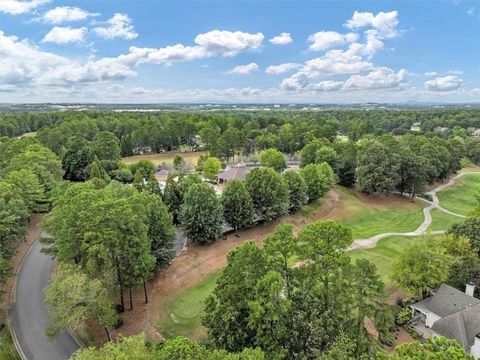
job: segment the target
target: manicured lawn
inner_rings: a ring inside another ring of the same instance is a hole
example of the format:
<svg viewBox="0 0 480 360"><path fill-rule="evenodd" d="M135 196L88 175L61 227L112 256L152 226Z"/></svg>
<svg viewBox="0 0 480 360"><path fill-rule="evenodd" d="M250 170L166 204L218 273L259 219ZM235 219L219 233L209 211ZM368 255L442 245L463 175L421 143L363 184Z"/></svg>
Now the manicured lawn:
<svg viewBox="0 0 480 360"><path fill-rule="evenodd" d="M138 155L127 157L122 158L122 161L127 164L135 163L141 160L145 160L146 159L151 161L157 166L163 163L163 162L171 164L176 155L182 156L186 161L190 161L194 165L196 165L199 157L206 154L204 152L183 152L179 153L157 154Z"/></svg>
<svg viewBox="0 0 480 360"><path fill-rule="evenodd" d="M384 232L396 231L401 232L412 231L422 223L424 203L413 203L407 199L403 199L394 195L387 198L382 196L368 197L349 189L337 187L340 197L340 205L326 217L338 220L352 228L354 238L365 238ZM160 334L166 338L177 336L186 336L190 338L200 339L205 336L205 330L201 325L205 299L213 290L220 271L215 271L204 280L191 287L170 295L162 301L162 305L158 309L159 317L155 324ZM377 265L384 281L388 283L388 271L392 261L396 258L401 250L413 242L415 238L401 237L393 237L380 241L378 249L358 250L352 252L352 258L365 257ZM302 216L311 217L322 204L310 204L302 212ZM309 222L317 220L309 218Z"/></svg>
<svg viewBox="0 0 480 360"><path fill-rule="evenodd" d="M9 330L8 328L3 330L0 334L0 359L3 360L20 360L20 356L19 356L13 343L11 335Z"/></svg>
<svg viewBox="0 0 480 360"><path fill-rule="evenodd" d="M432 231L443 230L448 230L449 227L454 223L463 221L463 218L457 217L446 213L437 209L433 209L431 212L432 218L433 221L428 230Z"/></svg>
<svg viewBox="0 0 480 360"><path fill-rule="evenodd" d="M437 194L442 207L456 213L467 215L478 205L476 198L480 193L480 174L468 174L458 179L453 186L447 188Z"/></svg>
<svg viewBox="0 0 480 360"><path fill-rule="evenodd" d="M405 248L414 243L419 237L411 237L393 236L380 240L375 248L354 250L349 253L351 257L352 261L362 258L366 259L375 264L383 282L387 284L391 283L390 274L391 276L391 267L392 265Z"/></svg>
<svg viewBox="0 0 480 360"><path fill-rule="evenodd" d="M160 318L156 326L160 333L166 338L171 338L177 336L184 336L192 338L201 338L205 335L205 331L201 324L201 319L204 312L205 300L215 287L215 281L220 275L220 271L212 274L206 279L192 287L186 289L180 293L173 296L167 301Z"/></svg>
<svg viewBox="0 0 480 360"><path fill-rule="evenodd" d="M342 203L341 212L338 220L350 228L354 239L362 239L386 232L406 232L413 231L422 223L424 218L422 211L424 204L419 202L412 203L407 199L402 199L395 195L391 195L389 198L383 197L373 197L369 198L358 193L352 190L339 187L338 189L341 194Z"/></svg>

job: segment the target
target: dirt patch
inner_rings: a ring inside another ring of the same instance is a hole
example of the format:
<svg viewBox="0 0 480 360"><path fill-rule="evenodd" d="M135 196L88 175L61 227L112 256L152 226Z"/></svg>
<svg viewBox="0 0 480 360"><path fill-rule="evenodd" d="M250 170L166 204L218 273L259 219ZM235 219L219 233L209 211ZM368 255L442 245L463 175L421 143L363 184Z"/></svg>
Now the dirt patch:
<svg viewBox="0 0 480 360"><path fill-rule="evenodd" d="M396 347L403 344L411 342L415 340L407 331L400 327L397 327L395 331L396 331L396 335L395 340L393 345L387 349L387 352L392 353L394 352Z"/></svg>
<svg viewBox="0 0 480 360"><path fill-rule="evenodd" d="M155 276L148 284L150 303L146 305L144 301L143 289L135 289L133 296L135 308L131 311L127 310L122 316L125 325L111 333L114 338L120 335L132 335L144 331L151 340L157 340L162 337L152 326L156 323L158 316L165 308L168 298L204 280L209 275L223 268L227 263L226 256L230 250L237 247L247 240L251 240L260 245L268 235L272 233L276 226L283 223L292 223L297 231L307 223L326 218L340 205L340 197L336 189L332 189L321 201L321 205L316 208L310 217L306 218L300 212L256 227L228 235L224 240L220 240L210 246L191 245L189 249L175 258L169 267Z"/></svg>
<svg viewBox="0 0 480 360"><path fill-rule="evenodd" d="M4 293L2 297L2 307L0 317L0 322L3 322L8 316L8 305L15 301L16 289L16 281L15 281L17 272L23 258L42 231L39 227L39 223L43 220L45 214L33 214L31 219L27 227L27 233L24 239L19 241L17 245L16 253L11 260L11 264L13 269L13 274L7 281L3 289Z"/></svg>

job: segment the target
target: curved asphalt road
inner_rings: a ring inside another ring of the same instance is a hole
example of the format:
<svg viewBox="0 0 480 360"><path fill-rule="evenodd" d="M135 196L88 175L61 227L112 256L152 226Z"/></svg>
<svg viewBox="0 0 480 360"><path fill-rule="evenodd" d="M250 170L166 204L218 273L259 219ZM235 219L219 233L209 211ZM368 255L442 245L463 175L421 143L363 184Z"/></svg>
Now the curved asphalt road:
<svg viewBox="0 0 480 360"><path fill-rule="evenodd" d="M64 330L55 339L48 339L45 334L45 329L50 323L48 312L44 305L44 290L49 283L53 264L52 256L41 252L42 246L37 240L23 260L22 264L17 275L16 301L11 304L9 314L12 331L23 353L21 356L24 360L67 360L79 347L73 338Z"/></svg>

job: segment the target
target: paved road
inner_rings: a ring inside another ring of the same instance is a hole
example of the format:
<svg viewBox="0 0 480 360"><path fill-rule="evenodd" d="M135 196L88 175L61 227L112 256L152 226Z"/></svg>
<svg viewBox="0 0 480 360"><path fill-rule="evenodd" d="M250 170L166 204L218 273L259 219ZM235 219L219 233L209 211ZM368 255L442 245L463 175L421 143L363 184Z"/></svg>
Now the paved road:
<svg viewBox="0 0 480 360"><path fill-rule="evenodd" d="M17 276L16 302L11 304L9 316L12 330L23 353L21 356L27 360L67 360L79 347L67 331L62 331L55 339L48 339L45 334L45 329L49 324L48 311L44 305L44 290L49 282L54 261L50 255L41 252L42 245L37 240L24 259ZM177 229L177 235L174 247L177 256L182 250L186 239L181 229ZM43 232L41 236L47 236Z"/></svg>
<svg viewBox="0 0 480 360"><path fill-rule="evenodd" d="M48 285L53 265L53 261L51 256L40 252L42 246L37 240L31 249L24 259L17 277L16 302L10 305L10 321L12 329L27 360L65 360L69 359L70 355L79 348L77 344L74 340L66 331L62 331L59 336L51 340L46 337L45 333L45 329L49 324L49 319L48 312L44 305L44 289Z"/></svg>

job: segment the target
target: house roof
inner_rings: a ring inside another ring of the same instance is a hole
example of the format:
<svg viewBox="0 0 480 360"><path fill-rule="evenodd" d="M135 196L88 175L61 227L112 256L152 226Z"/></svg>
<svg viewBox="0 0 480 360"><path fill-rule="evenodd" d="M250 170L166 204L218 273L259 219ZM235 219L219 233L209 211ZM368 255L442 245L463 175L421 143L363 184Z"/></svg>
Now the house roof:
<svg viewBox="0 0 480 360"><path fill-rule="evenodd" d="M248 167L244 166L238 166L222 172L218 175L218 179L220 179L224 181L228 181L236 179L237 180L244 180L247 175L252 169Z"/></svg>
<svg viewBox="0 0 480 360"><path fill-rule="evenodd" d="M476 334L480 333L480 305L474 306L450 315L436 321L432 326L432 330L443 336L457 340L461 344L463 348L470 348L474 343Z"/></svg>
<svg viewBox="0 0 480 360"><path fill-rule="evenodd" d="M162 170L158 170L156 173L156 176L168 176L169 172L169 170L165 169L160 169Z"/></svg>
<svg viewBox="0 0 480 360"><path fill-rule="evenodd" d="M456 313L475 306L480 305L480 300L445 284L442 284L434 295L412 305L412 307L425 309L438 315L443 318Z"/></svg>

